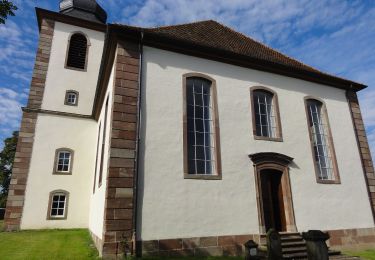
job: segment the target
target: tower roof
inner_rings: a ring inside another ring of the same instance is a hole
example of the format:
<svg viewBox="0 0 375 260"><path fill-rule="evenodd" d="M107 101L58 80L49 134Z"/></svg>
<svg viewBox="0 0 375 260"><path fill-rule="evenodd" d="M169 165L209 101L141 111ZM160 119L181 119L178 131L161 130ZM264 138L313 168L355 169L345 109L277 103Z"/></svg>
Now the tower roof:
<svg viewBox="0 0 375 260"><path fill-rule="evenodd" d="M60 13L91 21L105 24L107 19L107 14L103 8L94 0L62 0L59 7L60 11L59 10Z"/></svg>

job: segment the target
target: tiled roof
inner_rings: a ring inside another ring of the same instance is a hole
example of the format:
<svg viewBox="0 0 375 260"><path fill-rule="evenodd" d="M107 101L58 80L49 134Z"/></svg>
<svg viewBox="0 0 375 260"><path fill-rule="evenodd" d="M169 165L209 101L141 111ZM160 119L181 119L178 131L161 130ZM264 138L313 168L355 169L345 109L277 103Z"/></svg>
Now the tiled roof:
<svg viewBox="0 0 375 260"><path fill-rule="evenodd" d="M352 83L361 89L367 86L345 79L325 73L285 55L251 38L217 22L212 20L203 21L185 24L159 27L153 28L145 28L122 25L116 25L126 29L143 31L146 34L164 38L173 41L179 41L191 44L193 46L199 46L214 49L218 51L222 51L236 55L240 55L256 61L256 60L276 65L280 65L286 69L304 73L311 73L310 77L320 76L327 80L339 81L348 87Z"/></svg>

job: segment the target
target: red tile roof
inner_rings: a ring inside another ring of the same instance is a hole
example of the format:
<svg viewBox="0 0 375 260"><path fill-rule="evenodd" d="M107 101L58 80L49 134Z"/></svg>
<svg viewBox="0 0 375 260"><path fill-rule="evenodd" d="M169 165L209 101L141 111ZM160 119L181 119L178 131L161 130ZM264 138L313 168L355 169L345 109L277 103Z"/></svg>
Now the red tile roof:
<svg viewBox="0 0 375 260"><path fill-rule="evenodd" d="M294 73L297 78L303 78L303 76L298 77L298 74L305 74L306 80L315 81L313 77L322 77L321 82L328 84L335 81L340 88L350 88L350 85L353 85L355 90L365 89L365 85L325 73L285 55L251 38L217 22L212 20L203 21L185 24L159 27L153 28L144 28L115 24L121 28L136 31L142 31L146 35L151 36L153 40L158 39L162 39L166 42L182 42L190 45L194 47L201 47L218 51L222 51L223 56L231 54L247 58L253 62L258 61L269 65L273 65L288 71L292 77Z"/></svg>

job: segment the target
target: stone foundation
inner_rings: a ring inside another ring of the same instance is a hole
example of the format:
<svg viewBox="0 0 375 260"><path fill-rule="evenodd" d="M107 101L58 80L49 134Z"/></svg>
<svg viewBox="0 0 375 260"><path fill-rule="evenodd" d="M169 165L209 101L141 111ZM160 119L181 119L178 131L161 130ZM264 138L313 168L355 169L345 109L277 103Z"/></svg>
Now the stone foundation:
<svg viewBox="0 0 375 260"><path fill-rule="evenodd" d="M138 246L142 251L142 256L159 256L163 257L172 256L244 256L245 252L244 243L249 240L253 240L259 244L265 244L264 237L258 234L251 234L247 235L219 236L169 239L142 241L137 241ZM329 230L330 239L327 241L327 245L332 249L341 250L360 250L364 249L375 248L375 228L363 228L361 229Z"/></svg>
<svg viewBox="0 0 375 260"><path fill-rule="evenodd" d="M364 228L360 229L355 229L337 230L333 230L327 231L331 238L327 241L328 246L332 249L343 250L360 250L372 248L375 248L375 228Z"/></svg>
<svg viewBox="0 0 375 260"><path fill-rule="evenodd" d="M90 230L90 234L95 246L97 249L99 253L99 256L103 255L102 254L103 243L102 239L101 239L92 232Z"/></svg>
<svg viewBox="0 0 375 260"><path fill-rule="evenodd" d="M221 236L199 237L189 238L169 239L161 240L139 241L137 242L142 250L142 256L214 256L244 256L244 248L243 244L249 240L259 241L259 235L234 235L232 236Z"/></svg>

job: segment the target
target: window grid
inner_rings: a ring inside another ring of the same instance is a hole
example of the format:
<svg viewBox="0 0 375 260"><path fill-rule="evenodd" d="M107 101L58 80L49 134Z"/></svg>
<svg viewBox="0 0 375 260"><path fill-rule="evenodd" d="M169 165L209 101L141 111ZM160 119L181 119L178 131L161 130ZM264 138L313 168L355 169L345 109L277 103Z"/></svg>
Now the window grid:
<svg viewBox="0 0 375 260"><path fill-rule="evenodd" d="M324 121L324 117L322 111L322 105L316 101L309 101L308 104L310 127L314 149L315 162L318 168L319 175L319 179L324 180L334 180L334 176L333 163L329 142L328 126Z"/></svg>
<svg viewBox="0 0 375 260"><path fill-rule="evenodd" d="M70 168L71 157L71 153L67 151L60 151L58 154L58 160L57 171L60 172L69 172Z"/></svg>
<svg viewBox="0 0 375 260"><path fill-rule="evenodd" d="M213 121L211 117L213 110L211 99L211 86L206 80L196 79L188 79L192 85L188 83L187 91L188 93L187 98L188 140L188 144L190 152L188 154L189 174L196 174L211 175L215 170L214 149L214 132Z"/></svg>
<svg viewBox="0 0 375 260"><path fill-rule="evenodd" d="M277 132L276 122L275 109L273 103L273 95L269 93L262 91L254 91L254 107L256 123L256 135L265 137L276 138Z"/></svg>
<svg viewBox="0 0 375 260"><path fill-rule="evenodd" d="M63 218L65 215L66 199L66 195L64 194L54 194L53 196L51 208L50 216L56 218Z"/></svg>
<svg viewBox="0 0 375 260"><path fill-rule="evenodd" d="M75 93L70 92L69 94L68 92L67 103L70 104L74 105L76 104L77 96Z"/></svg>

